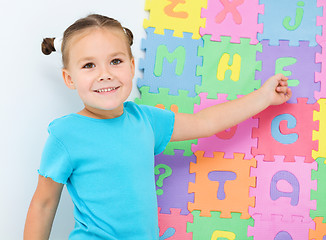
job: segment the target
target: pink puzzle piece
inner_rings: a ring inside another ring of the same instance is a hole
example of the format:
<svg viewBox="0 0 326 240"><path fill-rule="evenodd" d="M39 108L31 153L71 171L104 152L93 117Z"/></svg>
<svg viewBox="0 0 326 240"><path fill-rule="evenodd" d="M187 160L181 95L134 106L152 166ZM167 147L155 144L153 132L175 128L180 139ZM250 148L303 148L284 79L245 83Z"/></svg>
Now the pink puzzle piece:
<svg viewBox="0 0 326 240"><path fill-rule="evenodd" d="M317 24L318 26L322 26L322 34L321 36L317 35L316 38L317 43L322 46L322 52L321 54L317 53L316 56L316 63L321 63L321 72L316 72L315 75L315 82L320 82L320 92L315 91L315 99L317 100L322 98L326 98L326 84L325 80L326 76L326 50L325 52L326 44L326 0L318 0L317 3L317 7L323 7L323 16L317 16Z"/></svg>
<svg viewBox="0 0 326 240"><path fill-rule="evenodd" d="M160 208L158 208L159 212L158 218L160 231L159 233L160 239L166 239L177 240L175 239L191 240L192 238L192 233L188 233L187 230L187 222L193 222L193 216L192 214L184 215L180 215L181 209L177 209L171 208L171 214L164 214L160 213Z"/></svg>
<svg viewBox="0 0 326 240"><path fill-rule="evenodd" d="M319 127L319 121L313 121L313 111L319 111L319 103L311 104L307 104L307 99L303 98L297 98L297 104L291 104L287 103L277 106L272 106L253 117L259 119L259 127L253 129L253 138L258 138L258 148L252 148L252 153L255 157L258 155L265 155L264 161L274 161L274 156L285 156L284 162L294 162L296 156L300 157L304 157L306 162L312 162L316 161L312 157L312 149L318 151L318 140L314 141L312 139L312 130L318 131Z"/></svg>
<svg viewBox="0 0 326 240"><path fill-rule="evenodd" d="M258 119L249 119L243 122L236 126L228 130L206 138L202 138L198 139L197 145L193 144L192 149L193 152L201 151L205 151L204 157L214 157L213 152L225 152L224 158L233 158L233 153L244 153L245 155L244 159L252 159L251 148L257 146L257 139L251 139L251 132L254 127L258 127ZM207 99L207 92L199 94L201 101L200 105L195 104L194 109L194 113L195 113L207 107L222 103L227 101L227 94L218 94L216 99Z"/></svg>
<svg viewBox="0 0 326 240"><path fill-rule="evenodd" d="M310 209L316 209L316 200L310 200L310 195L311 189L316 190L317 188L317 180L310 180L312 169L317 170L317 162L309 163L305 163L303 158L296 157L296 163L286 162L282 161L284 157L275 157L275 162L264 162L262 156L256 156L257 168L251 168L251 176L256 176L257 181L256 188L250 188L250 197L255 196L256 198L256 204L254 208L250 207L249 210L250 215L258 214L262 214L262 220L269 221L271 220L272 215L283 215L282 221L291 222L291 218L294 216L301 217L305 223L313 220L310 217Z"/></svg>
<svg viewBox="0 0 326 240"><path fill-rule="evenodd" d="M299 217L293 217L291 222L286 222L282 221L282 216L276 215L272 216L272 221L263 221L259 214L252 216L255 221L254 227L248 226L248 236L253 236L254 239L275 240L288 240L292 239L299 240L305 240L309 239L309 229L314 229L315 225L313 221L309 222L302 222L302 219Z"/></svg>
<svg viewBox="0 0 326 240"><path fill-rule="evenodd" d="M221 41L219 36L231 36L231 43L240 43L240 38L251 38L251 44L258 44L257 33L263 33L263 24L258 24L258 14L263 14L264 10L264 5L260 5L258 0L232 0L208 0L207 5L207 9L202 9L202 18L206 18L206 28L200 28L200 36L206 35L212 35L211 41Z"/></svg>

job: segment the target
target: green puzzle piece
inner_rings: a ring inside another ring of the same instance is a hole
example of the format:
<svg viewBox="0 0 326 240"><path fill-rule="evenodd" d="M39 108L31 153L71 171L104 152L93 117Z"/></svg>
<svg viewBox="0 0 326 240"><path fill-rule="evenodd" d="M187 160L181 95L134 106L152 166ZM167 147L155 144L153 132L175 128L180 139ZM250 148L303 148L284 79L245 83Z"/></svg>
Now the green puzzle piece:
<svg viewBox="0 0 326 240"><path fill-rule="evenodd" d="M217 99L217 93L229 94L227 100L232 100L237 98L237 95L245 95L261 87L261 83L260 80L255 80L255 71L261 71L262 61L256 61L256 52L262 52L262 44L252 45L250 43L250 39L241 38L241 44L230 43L231 37L221 37L221 42L210 41L211 36L208 35L203 36L204 42L204 47L199 47L198 51L198 55L203 57L203 66L197 66L197 76L202 76L202 86L196 86L196 93L207 92L210 99Z"/></svg>
<svg viewBox="0 0 326 240"><path fill-rule="evenodd" d="M312 170L312 180L317 180L317 191L313 190L311 190L311 199L315 199L317 203L317 205L316 210L310 210L310 214L311 218L319 217L323 217L324 218L323 222L326 223L326 166L325 161L326 159L321 157L316 159L316 161L318 164L318 171Z"/></svg>
<svg viewBox="0 0 326 240"><path fill-rule="evenodd" d="M200 217L200 211L195 210L191 213L194 217L193 223L187 223L187 232L193 232L193 240L214 239L214 240L221 239L240 240L253 239L253 236L247 237L247 230L249 225L253 227L254 223L254 219L250 218L251 219L240 219L241 213L231 213L232 218L220 218L220 212L211 212L211 217Z"/></svg>
<svg viewBox="0 0 326 240"><path fill-rule="evenodd" d="M147 105L156 107L155 106L169 110L176 111L180 113L187 113L192 114L194 110L194 104L200 104L200 100L199 96L194 98L188 97L188 91L183 90L179 90L179 95L169 95L169 89L163 88L159 88L159 94L149 92L150 87L144 86L139 89L141 93L141 98L136 98L134 103ZM176 149L180 150L184 150L184 156L190 156L194 154L191 150L191 144L197 144L197 140L187 140L189 141L170 142L165 149L164 154L170 155L174 155L174 150Z"/></svg>

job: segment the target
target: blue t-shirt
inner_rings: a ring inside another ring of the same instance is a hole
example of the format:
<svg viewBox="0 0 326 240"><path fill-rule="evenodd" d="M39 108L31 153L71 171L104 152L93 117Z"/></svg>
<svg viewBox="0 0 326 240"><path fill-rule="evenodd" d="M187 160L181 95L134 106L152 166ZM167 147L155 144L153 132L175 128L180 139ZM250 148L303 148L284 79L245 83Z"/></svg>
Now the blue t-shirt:
<svg viewBox="0 0 326 240"><path fill-rule="evenodd" d="M74 205L75 227L68 239L75 240L91 239L120 240L145 240L158 239L157 201L155 188L154 165L154 155L163 151L170 140L173 131L174 121L174 113L149 106L139 106L132 102L125 102L124 107L124 112L120 117L112 119L95 119L76 114L71 114L53 121L48 127L49 135L43 153L39 173L43 176L51 178L55 181L66 185Z"/></svg>

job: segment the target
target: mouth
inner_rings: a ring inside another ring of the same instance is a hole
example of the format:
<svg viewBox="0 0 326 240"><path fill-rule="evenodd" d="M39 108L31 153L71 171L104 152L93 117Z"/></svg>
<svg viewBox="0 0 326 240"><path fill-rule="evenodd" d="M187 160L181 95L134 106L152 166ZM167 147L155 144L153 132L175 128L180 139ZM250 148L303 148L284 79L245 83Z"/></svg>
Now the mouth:
<svg viewBox="0 0 326 240"><path fill-rule="evenodd" d="M103 88L95 90L93 91L98 93L107 92L111 92L121 87L119 86L117 87L115 87Z"/></svg>

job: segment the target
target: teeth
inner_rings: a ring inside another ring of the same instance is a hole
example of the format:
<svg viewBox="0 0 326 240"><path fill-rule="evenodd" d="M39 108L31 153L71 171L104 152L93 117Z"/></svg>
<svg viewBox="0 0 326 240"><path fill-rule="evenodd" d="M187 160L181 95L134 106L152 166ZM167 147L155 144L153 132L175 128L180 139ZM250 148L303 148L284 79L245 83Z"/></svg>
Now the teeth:
<svg viewBox="0 0 326 240"><path fill-rule="evenodd" d="M109 92L116 89L117 88L108 88L104 89L100 89L95 91L98 92L100 93L103 92Z"/></svg>

